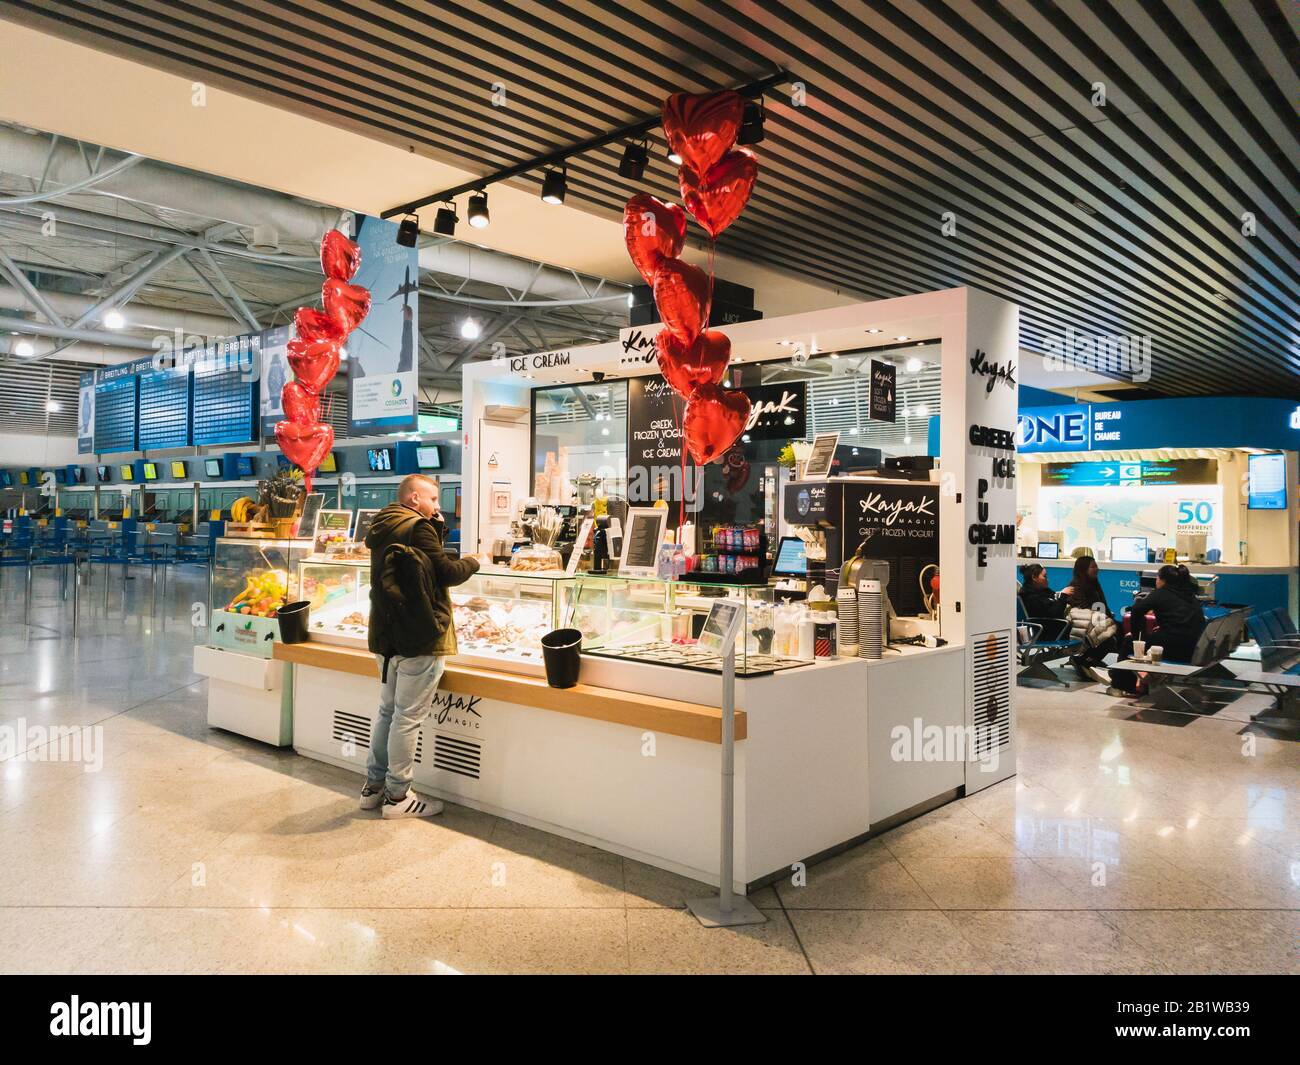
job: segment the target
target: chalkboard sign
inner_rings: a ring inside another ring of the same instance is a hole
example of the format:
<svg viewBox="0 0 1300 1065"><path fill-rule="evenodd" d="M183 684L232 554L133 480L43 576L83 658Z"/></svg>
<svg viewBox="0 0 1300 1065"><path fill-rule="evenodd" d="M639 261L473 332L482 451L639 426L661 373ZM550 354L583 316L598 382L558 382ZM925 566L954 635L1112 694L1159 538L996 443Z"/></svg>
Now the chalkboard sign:
<svg viewBox="0 0 1300 1065"><path fill-rule="evenodd" d="M627 527L622 540L622 554L619 570L619 575L656 577L659 551L667 526L668 508L630 508L628 512Z"/></svg>

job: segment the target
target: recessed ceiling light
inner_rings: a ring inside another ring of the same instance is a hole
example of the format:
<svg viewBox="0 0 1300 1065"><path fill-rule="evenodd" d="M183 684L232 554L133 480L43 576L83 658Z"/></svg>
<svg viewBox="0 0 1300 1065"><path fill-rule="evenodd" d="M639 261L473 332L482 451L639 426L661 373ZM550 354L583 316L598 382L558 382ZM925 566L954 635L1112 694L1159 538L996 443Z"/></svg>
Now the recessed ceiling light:
<svg viewBox="0 0 1300 1065"><path fill-rule="evenodd" d="M123 328L125 324L125 318L120 310L115 308L109 310L103 317L102 322L105 328L112 330L119 330Z"/></svg>
<svg viewBox="0 0 1300 1065"><path fill-rule="evenodd" d="M878 334L882 332L882 330L878 328L869 328L865 331L871 334Z"/></svg>
<svg viewBox="0 0 1300 1065"><path fill-rule="evenodd" d="M906 341L910 339L910 337L905 335L897 335L894 339L898 341Z"/></svg>
<svg viewBox="0 0 1300 1065"><path fill-rule="evenodd" d="M832 352L828 355L830 359L835 360L839 359L840 355L836 352Z"/></svg>
<svg viewBox="0 0 1300 1065"><path fill-rule="evenodd" d="M13 352L19 357L24 358L33 358L36 352L35 348L31 341L24 339L17 341Z"/></svg>

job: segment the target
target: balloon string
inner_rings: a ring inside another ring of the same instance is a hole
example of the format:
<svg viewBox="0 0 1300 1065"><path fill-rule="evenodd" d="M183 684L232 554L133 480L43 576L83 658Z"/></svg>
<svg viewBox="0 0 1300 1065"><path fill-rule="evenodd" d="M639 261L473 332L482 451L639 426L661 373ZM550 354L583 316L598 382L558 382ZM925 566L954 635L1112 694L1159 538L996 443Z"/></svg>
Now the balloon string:
<svg viewBox="0 0 1300 1065"><path fill-rule="evenodd" d="M686 470L686 443L684 433L684 419L678 412L677 397L674 396L673 406L679 434L681 467L681 496L679 502L679 518L678 539L680 543L680 530L685 521L685 500L687 491Z"/></svg>

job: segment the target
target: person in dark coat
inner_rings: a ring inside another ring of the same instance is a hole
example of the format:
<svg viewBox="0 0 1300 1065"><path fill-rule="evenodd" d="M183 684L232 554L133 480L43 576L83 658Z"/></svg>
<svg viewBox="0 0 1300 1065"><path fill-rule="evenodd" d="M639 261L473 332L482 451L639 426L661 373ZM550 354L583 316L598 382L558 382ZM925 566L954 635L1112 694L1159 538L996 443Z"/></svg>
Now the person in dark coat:
<svg viewBox="0 0 1300 1065"><path fill-rule="evenodd" d="M1183 663L1189 662L1206 624L1204 611L1197 597L1197 586L1185 566L1165 565L1158 571L1155 590L1135 599L1131 615L1131 627L1135 637L1142 632L1148 614L1154 615L1156 628L1145 637L1148 646L1161 646L1165 660Z"/></svg>
<svg viewBox="0 0 1300 1065"><path fill-rule="evenodd" d="M434 479L415 473L400 482L396 501L378 512L364 540L371 554L371 604L368 646L379 662L381 681L379 713L372 731L366 783L360 796L363 810L381 807L384 818L434 816L444 808L441 802L420 797L411 791L415 746L419 728L428 715L448 655L455 655L457 648L449 588L466 582L480 567L477 559L450 559L442 548L447 528L438 509L439 487ZM395 597L408 600L428 623L399 628L393 619ZM398 548L402 565L393 565L388 556L390 548Z"/></svg>
<svg viewBox="0 0 1300 1065"><path fill-rule="evenodd" d="M1022 581L1018 593L1025 612L1026 620L1042 625L1041 640L1052 641L1063 639L1070 627L1066 618L1067 605L1065 599L1051 589L1046 569L1040 563L1031 563L1021 567Z"/></svg>

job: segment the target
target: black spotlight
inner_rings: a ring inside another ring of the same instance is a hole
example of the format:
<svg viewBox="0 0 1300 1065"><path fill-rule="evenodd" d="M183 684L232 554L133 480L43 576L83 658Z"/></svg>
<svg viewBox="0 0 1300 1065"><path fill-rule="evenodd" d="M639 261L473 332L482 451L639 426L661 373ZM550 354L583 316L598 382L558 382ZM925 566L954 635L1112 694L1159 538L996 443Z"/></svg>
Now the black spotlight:
<svg viewBox="0 0 1300 1065"><path fill-rule="evenodd" d="M400 222L396 238L397 244L405 247L412 248L416 246L419 234L419 218L414 215L408 215Z"/></svg>
<svg viewBox="0 0 1300 1065"><path fill-rule="evenodd" d="M454 203L449 202L439 207L435 217L434 228L434 233L445 236L454 236L458 219Z"/></svg>
<svg viewBox="0 0 1300 1065"><path fill-rule="evenodd" d="M470 197L467 212L468 221L471 226L477 228L484 228L488 226L490 219L487 196L486 192L480 191Z"/></svg>
<svg viewBox="0 0 1300 1065"><path fill-rule="evenodd" d="M626 146L618 168L620 176L634 180L642 180L648 161L648 147L643 143L629 142Z"/></svg>
<svg viewBox="0 0 1300 1065"><path fill-rule="evenodd" d="M563 204L567 189L567 182L564 168L554 170L550 170L545 173L541 194L543 202L554 205Z"/></svg>
<svg viewBox="0 0 1300 1065"><path fill-rule="evenodd" d="M764 140L764 122L765 114L761 98L747 103L744 110L742 124L736 141L742 145L748 145L760 143Z"/></svg>

